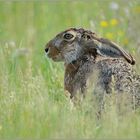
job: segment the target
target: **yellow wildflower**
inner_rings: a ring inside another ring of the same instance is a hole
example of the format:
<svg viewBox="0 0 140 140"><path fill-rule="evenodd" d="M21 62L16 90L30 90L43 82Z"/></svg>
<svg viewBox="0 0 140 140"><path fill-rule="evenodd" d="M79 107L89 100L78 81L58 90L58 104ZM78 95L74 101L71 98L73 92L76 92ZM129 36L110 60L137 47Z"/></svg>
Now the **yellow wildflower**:
<svg viewBox="0 0 140 140"><path fill-rule="evenodd" d="M136 6L135 8L134 6L134 12L136 13L140 13L140 6Z"/></svg>
<svg viewBox="0 0 140 140"><path fill-rule="evenodd" d="M112 33L108 32L108 34L107 32L105 36L109 39L113 39L113 37L114 37Z"/></svg>
<svg viewBox="0 0 140 140"><path fill-rule="evenodd" d="M101 21L100 24L101 27L108 27L108 22L104 20L105 21Z"/></svg>
<svg viewBox="0 0 140 140"><path fill-rule="evenodd" d="M111 19L110 21L110 25L115 26L118 24L118 20L116 19Z"/></svg>
<svg viewBox="0 0 140 140"><path fill-rule="evenodd" d="M128 45L129 42L127 38L126 37L123 41L124 46L125 45Z"/></svg>

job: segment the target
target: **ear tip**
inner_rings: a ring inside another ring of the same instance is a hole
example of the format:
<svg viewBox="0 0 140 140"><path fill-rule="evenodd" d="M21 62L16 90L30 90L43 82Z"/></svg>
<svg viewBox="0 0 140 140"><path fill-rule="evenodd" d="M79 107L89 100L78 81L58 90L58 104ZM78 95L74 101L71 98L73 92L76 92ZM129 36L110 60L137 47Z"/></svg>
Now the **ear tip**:
<svg viewBox="0 0 140 140"><path fill-rule="evenodd" d="M135 60L133 59L131 63L131 65L135 65Z"/></svg>
<svg viewBox="0 0 140 140"><path fill-rule="evenodd" d="M131 57L131 65L135 65L135 60L132 55L130 55Z"/></svg>
<svg viewBox="0 0 140 140"><path fill-rule="evenodd" d="M126 60L128 61L128 63L132 64L130 65L135 65L135 59L130 55L131 58Z"/></svg>

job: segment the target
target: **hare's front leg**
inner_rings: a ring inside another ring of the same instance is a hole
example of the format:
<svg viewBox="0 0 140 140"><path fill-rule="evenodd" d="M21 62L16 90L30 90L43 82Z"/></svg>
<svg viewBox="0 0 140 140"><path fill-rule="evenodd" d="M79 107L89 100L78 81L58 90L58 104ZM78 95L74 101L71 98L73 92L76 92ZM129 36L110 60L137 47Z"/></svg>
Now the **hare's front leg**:
<svg viewBox="0 0 140 140"><path fill-rule="evenodd" d="M65 92L64 92L67 99L68 100L69 100L71 110L72 109L73 109L78 105L79 105L83 102L84 96L85 98L84 94L78 93L75 94L75 96L71 96L71 92L70 94L66 89Z"/></svg>

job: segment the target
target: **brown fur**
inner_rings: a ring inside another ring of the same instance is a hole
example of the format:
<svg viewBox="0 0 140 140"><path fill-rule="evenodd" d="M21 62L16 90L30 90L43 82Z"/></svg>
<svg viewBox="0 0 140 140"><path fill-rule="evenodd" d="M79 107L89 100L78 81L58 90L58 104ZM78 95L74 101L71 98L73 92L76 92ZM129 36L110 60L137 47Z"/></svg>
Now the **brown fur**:
<svg viewBox="0 0 140 140"><path fill-rule="evenodd" d="M81 28L79 29L72 28L60 33L45 46L49 48L48 55L51 58L55 61L64 61L65 65L65 75L64 84L65 88L70 94L71 98L75 97L76 93L79 92L85 95L88 81L93 75L98 73L97 80L93 83L95 88L94 90L99 92L106 93L111 93L113 88L118 93L124 92L129 93L133 98L131 99L136 99L135 104L140 106L140 76L136 74L135 70L131 66L135 64L134 58L128 53L121 48L115 43L103 38L98 38L96 34L90 31ZM67 39L63 37L67 33ZM114 87L111 86L114 85Z"/></svg>

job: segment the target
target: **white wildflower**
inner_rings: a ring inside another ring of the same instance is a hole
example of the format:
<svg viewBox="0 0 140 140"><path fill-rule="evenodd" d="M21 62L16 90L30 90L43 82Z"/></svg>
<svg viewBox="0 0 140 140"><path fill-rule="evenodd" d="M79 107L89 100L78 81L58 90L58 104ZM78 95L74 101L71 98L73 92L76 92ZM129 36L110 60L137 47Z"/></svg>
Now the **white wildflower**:
<svg viewBox="0 0 140 140"><path fill-rule="evenodd" d="M114 2L111 2L110 5L110 9L114 10L118 10L119 8L119 7L118 3Z"/></svg>
<svg viewBox="0 0 140 140"><path fill-rule="evenodd" d="M9 41L9 46L13 48L17 47L16 46L16 45L15 41Z"/></svg>
<svg viewBox="0 0 140 140"><path fill-rule="evenodd" d="M14 57L23 56L28 55L30 51L28 48L20 48L16 49L16 50L14 54Z"/></svg>
<svg viewBox="0 0 140 140"><path fill-rule="evenodd" d="M130 12L128 8L124 8L124 13L125 11L126 16L130 16Z"/></svg>

